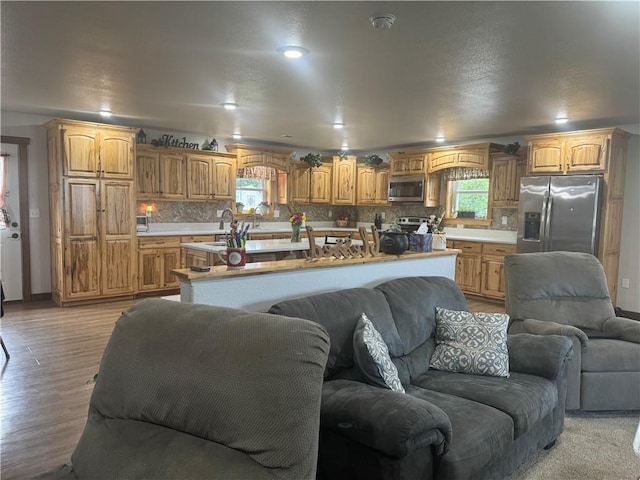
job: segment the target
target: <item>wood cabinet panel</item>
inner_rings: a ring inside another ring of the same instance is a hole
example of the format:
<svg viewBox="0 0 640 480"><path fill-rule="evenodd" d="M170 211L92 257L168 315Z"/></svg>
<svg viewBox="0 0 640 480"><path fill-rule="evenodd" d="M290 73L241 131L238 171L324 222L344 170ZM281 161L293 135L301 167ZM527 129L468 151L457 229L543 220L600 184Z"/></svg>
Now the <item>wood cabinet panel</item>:
<svg viewBox="0 0 640 480"><path fill-rule="evenodd" d="M482 260L482 286L481 293L486 296L496 298L504 298L505 291L504 278L504 257L498 256L483 255Z"/></svg>
<svg viewBox="0 0 640 480"><path fill-rule="evenodd" d="M215 178L213 162L211 158L203 155L188 155L186 166L187 176L186 180L187 186L187 198L192 199L196 199L207 200L213 198L213 190Z"/></svg>
<svg viewBox="0 0 640 480"><path fill-rule="evenodd" d="M297 203L308 203L310 196L310 190L311 172L309 167L294 167L289 174L289 196L291 201Z"/></svg>
<svg viewBox="0 0 640 480"><path fill-rule="evenodd" d="M434 174L432 173L425 176L425 200L424 205L427 207L439 207L441 204L440 196L441 186L441 178L439 174Z"/></svg>
<svg viewBox="0 0 640 480"><path fill-rule="evenodd" d="M492 157L489 192L491 207L506 207L517 206L519 201L520 181L521 177L525 175L526 169L526 158L518 156L505 154L494 154Z"/></svg>
<svg viewBox="0 0 640 480"><path fill-rule="evenodd" d="M236 166L236 160L233 158L214 156L212 160L213 162L213 193L216 200L235 200Z"/></svg>
<svg viewBox="0 0 640 480"><path fill-rule="evenodd" d="M461 146L445 147L441 147L428 150L428 164L427 171L430 173L450 168L465 167L484 169L489 169L489 154L501 151L503 147L501 145L488 143Z"/></svg>
<svg viewBox="0 0 640 480"><path fill-rule="evenodd" d="M333 175L332 184L333 194L331 203L335 205L354 205L356 201L356 157L352 156L347 156L344 160L339 157L334 157L333 162Z"/></svg>
<svg viewBox="0 0 640 480"><path fill-rule="evenodd" d="M73 178L65 181L65 202L64 206L65 218L65 229L64 234L68 237L90 236L94 238L98 237L99 189L99 181L95 180L86 180Z"/></svg>
<svg viewBox="0 0 640 480"><path fill-rule="evenodd" d="M107 178L134 179L133 139L131 132L126 132L107 130L103 130L100 134L100 164L101 176Z"/></svg>
<svg viewBox="0 0 640 480"><path fill-rule="evenodd" d="M390 167L390 176L415 175L424 174L426 171L426 154L422 153L402 153L400 154L394 154L391 156Z"/></svg>
<svg viewBox="0 0 640 480"><path fill-rule="evenodd" d="M65 275L64 279L65 295L65 300L78 300L97 297L101 295L101 290L99 282L99 269L101 264L99 250L98 239L94 237L87 238L68 238L65 248L67 252L65 256Z"/></svg>
<svg viewBox="0 0 640 480"><path fill-rule="evenodd" d="M600 134L586 136L582 138L578 137L573 137L566 140L565 149L567 157L565 166L567 172L590 172L594 173L599 172L603 172L606 168L606 158L607 136Z"/></svg>
<svg viewBox="0 0 640 480"><path fill-rule="evenodd" d="M309 200L312 203L325 204L329 204L331 200L331 190L332 168L332 164L324 164L319 167L311 169L310 177Z"/></svg>
<svg viewBox="0 0 640 480"><path fill-rule="evenodd" d="M374 169L374 186L375 186L373 198L373 203L376 205L384 205L388 204L389 176L389 170L385 169Z"/></svg>
<svg viewBox="0 0 640 480"><path fill-rule="evenodd" d="M157 249L139 250L139 282L138 289L141 291L150 291L160 289L160 257Z"/></svg>
<svg viewBox="0 0 640 480"><path fill-rule="evenodd" d="M160 154L159 171L160 171L159 180L159 197L164 198L182 199L186 198L186 159L184 155L176 154Z"/></svg>
<svg viewBox="0 0 640 480"><path fill-rule="evenodd" d="M475 254L460 253L457 257L456 262L456 282L465 293L480 293L481 287L480 283L481 277L481 255Z"/></svg>
<svg viewBox="0 0 640 480"><path fill-rule="evenodd" d="M61 125L64 164L64 174L70 176L97 177L99 168L98 162L99 148L98 132L93 128Z"/></svg>
<svg viewBox="0 0 640 480"><path fill-rule="evenodd" d="M289 203L288 186L288 177L287 173L282 171L277 171L277 204L284 205Z"/></svg>
<svg viewBox="0 0 640 480"><path fill-rule="evenodd" d="M117 239L105 239L102 251L102 294L107 295L124 294L133 292L135 289L134 280L135 282L135 253L134 240L127 238L119 238Z"/></svg>
<svg viewBox="0 0 640 480"><path fill-rule="evenodd" d="M356 196L356 205L378 205L382 206L388 204L388 189L390 174L390 170L388 166L378 167L374 167L363 165L357 165Z"/></svg>
<svg viewBox="0 0 640 480"><path fill-rule="evenodd" d="M136 195L138 199L153 198L158 198L160 189L159 168L159 153L142 151L136 155Z"/></svg>

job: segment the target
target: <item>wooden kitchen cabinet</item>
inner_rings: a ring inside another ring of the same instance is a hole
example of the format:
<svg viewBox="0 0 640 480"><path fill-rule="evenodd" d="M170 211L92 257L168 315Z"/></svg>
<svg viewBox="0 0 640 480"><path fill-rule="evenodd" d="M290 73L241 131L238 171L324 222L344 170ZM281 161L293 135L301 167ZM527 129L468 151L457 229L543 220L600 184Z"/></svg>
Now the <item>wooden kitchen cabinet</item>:
<svg viewBox="0 0 640 480"><path fill-rule="evenodd" d="M60 305L112 297L131 296L136 292L137 267L135 238L135 203L133 175L133 150L135 129L55 119L46 124L49 170L50 223L52 270L52 298Z"/></svg>
<svg viewBox="0 0 640 480"><path fill-rule="evenodd" d="M390 168L390 175L393 176L420 175L426 172L427 159L426 161L427 154L421 153L407 153L403 152L401 153L396 153L391 155Z"/></svg>
<svg viewBox="0 0 640 480"><path fill-rule="evenodd" d="M54 121L61 136L62 147L66 154L63 160L63 174L67 176L96 178L97 177L106 178L133 179L133 143L131 139L129 129L125 129L97 124L87 124L83 122L65 121Z"/></svg>
<svg viewBox="0 0 640 480"><path fill-rule="evenodd" d="M355 205L356 201L356 156L346 156L344 159L334 155L333 160L332 197L331 205Z"/></svg>
<svg viewBox="0 0 640 480"><path fill-rule="evenodd" d="M496 299L504 299L505 294L504 271L504 256L516 252L516 245L511 244L453 240L450 247L462 250L456 260L456 282L465 294L471 294Z"/></svg>
<svg viewBox="0 0 640 480"><path fill-rule="evenodd" d="M331 188L332 168L332 164L322 164L322 166L311 168L309 166L297 165L291 168L289 175L289 195L292 202L305 203L330 204L331 198Z"/></svg>
<svg viewBox="0 0 640 480"><path fill-rule="evenodd" d="M148 145L138 145L136 151L136 199L186 199L186 156L182 153L182 149L175 149L168 147L155 147Z"/></svg>
<svg viewBox="0 0 640 480"><path fill-rule="evenodd" d="M476 242L463 241L455 240L452 247L461 250L456 259L456 282L462 291L466 293L480 294L481 290L482 246L480 243Z"/></svg>
<svg viewBox="0 0 640 480"><path fill-rule="evenodd" d="M560 134L550 134L530 136L526 137L529 148L529 174L558 174L603 173L607 168L607 162L608 144L611 139L615 129L601 129L597 130L572 132Z"/></svg>
<svg viewBox="0 0 640 480"><path fill-rule="evenodd" d="M489 169L489 157L491 153L501 151L503 146L490 143L483 143L452 147L442 147L429 149L429 162L427 170L429 173L451 168L466 167L485 169Z"/></svg>
<svg viewBox="0 0 640 480"><path fill-rule="evenodd" d="M587 174L602 174L604 183L602 194L599 247L597 255L605 270L610 296L614 305L616 305L622 224L622 217L625 169L629 134L616 128L609 128L552 134L527 136L528 146L528 170L530 175L547 174L554 175Z"/></svg>
<svg viewBox="0 0 640 480"><path fill-rule="evenodd" d="M492 164L491 168L489 192L490 196L490 207L517 207L519 199L520 185L520 181L521 177L525 176L527 167L526 156L522 155L514 155L503 153L493 153L491 156Z"/></svg>
<svg viewBox="0 0 640 480"><path fill-rule="evenodd" d="M439 207L441 204L440 191L441 193L441 178L439 174L431 173L425 176L425 182L424 193L425 197L424 202L424 206L429 207Z"/></svg>
<svg viewBox="0 0 640 480"><path fill-rule="evenodd" d="M284 150L272 149L243 144L232 144L230 145L225 145L226 151L236 155L237 161L237 168L244 168L260 166L270 167L279 170L287 171L291 163L290 158L293 150Z"/></svg>
<svg viewBox="0 0 640 480"><path fill-rule="evenodd" d="M142 237L138 239L139 279L138 289L145 292L169 289L174 289L179 287L179 280L170 272L174 269L181 268L181 260L180 237L174 236L169 236L165 237Z"/></svg>
<svg viewBox="0 0 640 480"><path fill-rule="evenodd" d="M511 244L504 244L484 243L482 246L482 264L481 269L482 273L481 292L483 296L498 299L505 299L504 261L505 255L516 253L516 246Z"/></svg>
<svg viewBox="0 0 640 480"><path fill-rule="evenodd" d="M206 154L188 154L186 167L187 171L187 198L193 200L231 200L235 198L236 161L234 155L227 156Z"/></svg>
<svg viewBox="0 0 640 480"><path fill-rule="evenodd" d="M388 205L388 194L389 176L390 170L388 165L369 166L361 164L357 166L356 195L356 205L379 205L381 206Z"/></svg>
<svg viewBox="0 0 640 480"><path fill-rule="evenodd" d="M204 266L209 265L213 265L213 263L208 263L207 253L205 252L183 248L181 246L181 268L188 268L193 265ZM213 242L215 235L211 234L209 235L189 235L180 237L180 243L190 243Z"/></svg>

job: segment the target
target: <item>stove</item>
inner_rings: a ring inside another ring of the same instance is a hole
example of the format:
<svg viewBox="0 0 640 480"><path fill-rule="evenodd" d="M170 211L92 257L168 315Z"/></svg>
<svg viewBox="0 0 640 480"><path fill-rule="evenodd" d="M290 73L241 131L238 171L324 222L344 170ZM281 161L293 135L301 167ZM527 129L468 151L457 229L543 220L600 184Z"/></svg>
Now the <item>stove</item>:
<svg viewBox="0 0 640 480"><path fill-rule="evenodd" d="M427 223L429 224L434 220L429 217L398 217L397 222L403 232L409 233L417 231L422 223Z"/></svg>

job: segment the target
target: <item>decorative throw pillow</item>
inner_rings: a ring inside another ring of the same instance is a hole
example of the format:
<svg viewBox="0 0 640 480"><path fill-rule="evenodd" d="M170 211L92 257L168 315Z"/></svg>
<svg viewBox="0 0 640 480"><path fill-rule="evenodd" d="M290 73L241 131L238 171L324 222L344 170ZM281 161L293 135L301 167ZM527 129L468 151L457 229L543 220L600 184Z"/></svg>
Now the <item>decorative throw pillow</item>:
<svg viewBox="0 0 640 480"><path fill-rule="evenodd" d="M353 337L354 356L356 365L360 368L366 380L373 385L405 393L405 391L399 378L397 369L391 360L387 346L380 334L375 328L364 312L356 325Z"/></svg>
<svg viewBox="0 0 640 480"><path fill-rule="evenodd" d="M430 362L430 367L439 370L491 376L509 377L509 360L507 346L507 332L509 316L505 314L489 313L474 313L436 308L436 347Z"/></svg>

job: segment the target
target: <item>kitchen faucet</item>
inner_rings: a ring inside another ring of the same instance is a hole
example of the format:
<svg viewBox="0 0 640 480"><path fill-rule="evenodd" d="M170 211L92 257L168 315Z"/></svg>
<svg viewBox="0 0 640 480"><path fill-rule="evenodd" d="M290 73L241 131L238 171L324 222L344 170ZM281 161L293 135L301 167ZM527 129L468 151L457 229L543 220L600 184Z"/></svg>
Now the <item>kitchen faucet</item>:
<svg viewBox="0 0 640 480"><path fill-rule="evenodd" d="M231 215L231 218L230 225L233 224L235 219L233 211L229 208L225 208L222 212L220 221L219 225L219 229L224 230L224 217L227 212Z"/></svg>
<svg viewBox="0 0 640 480"><path fill-rule="evenodd" d="M260 220L259 217L256 223L256 218L259 212L260 216L262 216L263 212L263 210L261 206L259 206L254 209L253 216L253 222L252 229L257 229L260 225Z"/></svg>

